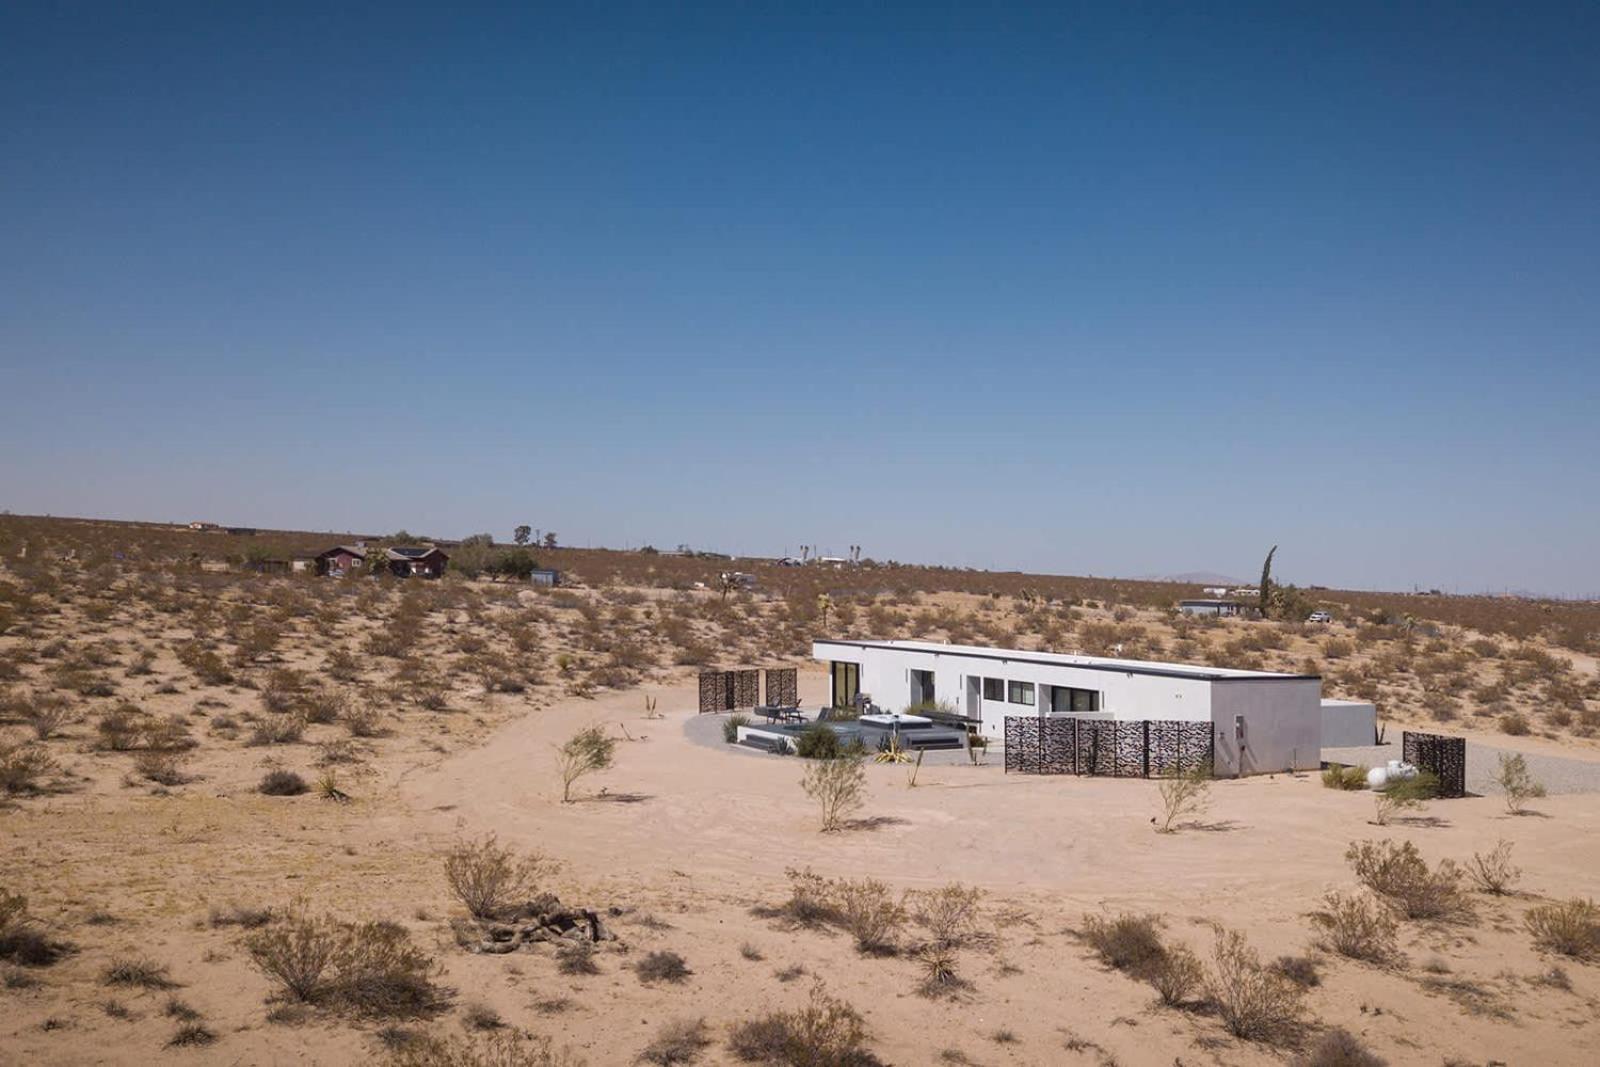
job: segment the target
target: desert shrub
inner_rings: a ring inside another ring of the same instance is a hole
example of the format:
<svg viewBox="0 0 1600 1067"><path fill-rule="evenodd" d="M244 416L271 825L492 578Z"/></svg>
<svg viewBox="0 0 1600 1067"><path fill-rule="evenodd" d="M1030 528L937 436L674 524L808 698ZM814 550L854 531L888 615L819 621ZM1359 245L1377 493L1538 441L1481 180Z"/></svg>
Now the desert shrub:
<svg viewBox="0 0 1600 1067"><path fill-rule="evenodd" d="M200 1021L190 1021L181 1024L166 1043L166 1047L173 1048L210 1046L218 1040L217 1033Z"/></svg>
<svg viewBox="0 0 1600 1067"><path fill-rule="evenodd" d="M129 751L138 745L140 736L140 725L144 717L135 704L125 702L100 716L96 722L97 742L99 747L113 751Z"/></svg>
<svg viewBox="0 0 1600 1067"><path fill-rule="evenodd" d="M635 968L637 974L642 982L664 981L674 983L681 982L692 974L682 956L672 951L653 951L639 961Z"/></svg>
<svg viewBox="0 0 1600 1067"><path fill-rule="evenodd" d="M364 738L379 737L383 732L381 712L372 705L365 702L346 706L342 714L343 724L353 737Z"/></svg>
<svg viewBox="0 0 1600 1067"><path fill-rule="evenodd" d="M608 736L603 728L597 725L580 730L558 748L558 770L563 786L562 802L570 802L572 786L583 776L611 766L616 741Z"/></svg>
<svg viewBox="0 0 1600 1067"><path fill-rule="evenodd" d="M116 958L102 972L101 979L104 984L115 986L129 986L147 989L172 989L177 985L170 977L168 968L149 959L142 958Z"/></svg>
<svg viewBox="0 0 1600 1067"><path fill-rule="evenodd" d="M1409 919L1432 919L1449 917L1461 912L1465 905L1460 889L1462 870L1450 860L1442 860L1432 872L1412 842L1397 845L1391 841L1362 841L1348 846L1346 858L1358 880L1378 894Z"/></svg>
<svg viewBox="0 0 1600 1067"><path fill-rule="evenodd" d="M340 690L325 688L317 688L308 691L296 704L308 723L321 724L329 724L337 721L346 714L350 703L348 697Z"/></svg>
<svg viewBox="0 0 1600 1067"><path fill-rule="evenodd" d="M1400 811L1418 809L1437 796L1439 785L1437 777L1426 771L1418 771L1414 776L1389 782L1385 788L1374 792L1375 810L1375 823L1380 826L1387 825L1392 817Z"/></svg>
<svg viewBox="0 0 1600 1067"><path fill-rule="evenodd" d="M443 1037L419 1035L393 1043L389 1049L387 1063L392 1067L584 1067L584 1062L565 1049L557 1049L548 1038L535 1036L513 1028L504 1028L493 1032Z"/></svg>
<svg viewBox="0 0 1600 1067"><path fill-rule="evenodd" d="M838 733L825 723L815 722L806 727L795 740L796 751L799 756L810 759L836 759L841 753L842 747Z"/></svg>
<svg viewBox="0 0 1600 1067"><path fill-rule="evenodd" d="M1310 914L1311 920L1322 932L1321 943L1328 949L1350 958L1380 963L1391 961L1397 949L1396 940L1398 924L1390 908L1366 894L1329 892L1324 896L1322 908Z"/></svg>
<svg viewBox="0 0 1600 1067"><path fill-rule="evenodd" d="M564 944L557 951L557 965L560 973L574 976L599 974L600 970L594 959L595 952L593 944L585 939Z"/></svg>
<svg viewBox="0 0 1600 1067"><path fill-rule="evenodd" d="M1303 988L1278 972L1262 965L1258 955L1239 932L1217 927L1212 972L1207 985L1208 996L1229 1032L1242 1039L1269 1042L1290 1041L1303 1025Z"/></svg>
<svg viewBox="0 0 1600 1067"><path fill-rule="evenodd" d="M738 740L738 728L749 724L751 720L750 715L743 713L735 713L722 721L721 728L724 741L729 744L735 744Z"/></svg>
<svg viewBox="0 0 1600 1067"><path fill-rule="evenodd" d="M41 746L27 743L15 745L0 741L0 792L15 794L36 792L40 790L39 780L58 769L57 761Z"/></svg>
<svg viewBox="0 0 1600 1067"><path fill-rule="evenodd" d="M1587 960L1600 956L1600 907L1591 900L1575 898L1568 901L1543 905L1530 909L1525 916L1525 925L1539 948L1576 959Z"/></svg>
<svg viewBox="0 0 1600 1067"><path fill-rule="evenodd" d="M1525 736L1531 731L1527 718L1519 712L1509 712L1499 717L1498 726L1501 732L1513 736Z"/></svg>
<svg viewBox="0 0 1600 1067"><path fill-rule="evenodd" d="M1324 787L1346 791L1357 791L1365 788L1368 768L1356 766L1348 766L1332 763L1322 772L1322 783Z"/></svg>
<svg viewBox="0 0 1600 1067"><path fill-rule="evenodd" d="M76 721L77 715L70 701L56 694L34 694L13 704L13 714L33 730L37 739L41 741L48 740L66 726Z"/></svg>
<svg viewBox="0 0 1600 1067"><path fill-rule="evenodd" d="M841 921L841 916L834 900L832 883L809 869L800 870L788 868L785 873L790 881L790 895L787 901L772 910L772 914L779 916L798 926L817 927Z"/></svg>
<svg viewBox="0 0 1600 1067"><path fill-rule="evenodd" d="M286 713L279 715L272 715L257 722L248 743L253 746L296 743L302 739L306 722L299 714Z"/></svg>
<svg viewBox="0 0 1600 1067"><path fill-rule="evenodd" d="M140 777L164 786L175 786L185 782L189 779L183 770L183 757L177 754L168 752L148 752L140 752L134 759L134 771Z"/></svg>
<svg viewBox="0 0 1600 1067"><path fill-rule="evenodd" d="M662 1026L640 1055L639 1060L655 1067L676 1067L693 1063L712 1042L705 1020L684 1020L670 1021Z"/></svg>
<svg viewBox="0 0 1600 1067"><path fill-rule="evenodd" d="M1336 1027L1323 1033L1304 1051L1292 1061L1292 1067L1386 1067L1386 1061L1367 1050L1358 1038L1341 1028Z"/></svg>
<svg viewBox="0 0 1600 1067"><path fill-rule="evenodd" d="M1126 913L1113 917L1086 914L1079 934L1107 965L1140 978L1166 951L1159 930L1159 919L1152 914L1140 915Z"/></svg>
<svg viewBox="0 0 1600 1067"><path fill-rule="evenodd" d="M258 785L258 792L271 796L299 796L309 791L309 787L303 778L298 773L282 769L275 769L267 772Z"/></svg>
<svg viewBox="0 0 1600 1067"><path fill-rule="evenodd" d="M227 907L213 907L209 914L209 923L213 927L237 926L244 929L257 929L273 921L277 914L271 908L257 908L235 905Z"/></svg>
<svg viewBox="0 0 1600 1067"><path fill-rule="evenodd" d="M1308 956L1285 956L1280 957L1271 964L1273 969L1303 988L1310 989L1321 984L1316 961Z"/></svg>
<svg viewBox="0 0 1600 1067"><path fill-rule="evenodd" d="M812 989L810 1001L805 1007L789 1012L777 1012L736 1025L730 1032L728 1043L730 1050L740 1061L782 1067L877 1067L881 1062L867 1047L868 1034L862 1017L850 1006L827 995L820 983Z"/></svg>
<svg viewBox="0 0 1600 1067"><path fill-rule="evenodd" d="M842 755L837 758L811 762L807 766L802 779L802 789L820 808L820 829L824 832L843 830L849 817L863 805L866 781L862 757L855 755Z"/></svg>
<svg viewBox="0 0 1600 1067"><path fill-rule="evenodd" d="M1158 787L1162 813L1157 825L1158 833L1172 833L1175 821L1201 814L1209 805L1212 768L1203 763L1187 771L1175 768L1163 775Z"/></svg>
<svg viewBox="0 0 1600 1067"><path fill-rule="evenodd" d="M1489 853L1475 853L1465 866L1467 874L1477 888L1486 893L1497 895L1503 895L1510 892L1513 885L1520 879L1521 870L1510 862L1510 856L1513 846L1511 842L1501 839Z"/></svg>
<svg viewBox="0 0 1600 1067"><path fill-rule="evenodd" d="M188 726L179 715L170 715L163 717L150 717L141 721L138 728L139 745L149 751L184 751L197 746L189 731Z"/></svg>
<svg viewBox="0 0 1600 1067"><path fill-rule="evenodd" d="M1165 947L1159 956L1145 965L1143 976L1154 988L1163 1003L1170 1006L1180 1006L1191 1001L1205 983L1204 967L1196 954L1186 946L1180 944Z"/></svg>
<svg viewBox="0 0 1600 1067"><path fill-rule="evenodd" d="M371 1017L414 1017L430 1013L443 1007L443 994L433 982L440 968L422 948L412 943L406 929L390 922L376 921L343 927L343 945L334 960L334 991L340 1005L359 1014Z"/></svg>
<svg viewBox="0 0 1600 1067"><path fill-rule="evenodd" d="M830 895L843 927L854 937L858 951L871 954L890 954L895 951L898 934L905 924L906 909L886 884L873 879L835 882Z"/></svg>
<svg viewBox="0 0 1600 1067"><path fill-rule="evenodd" d="M911 917L917 924L925 929L934 944L952 947L959 947L975 939L983 894L975 888L952 883L935 890L914 892L908 896Z"/></svg>
<svg viewBox="0 0 1600 1067"><path fill-rule="evenodd" d="M270 671L259 689L259 697L265 710L272 713L286 713L297 705L305 684L304 677L300 672L288 669L279 668Z"/></svg>
<svg viewBox="0 0 1600 1067"><path fill-rule="evenodd" d="M919 994L933 999L953 995L970 986L956 971L957 953L952 946L935 943L928 943L918 948L915 958L921 970L922 978L917 990Z"/></svg>
<svg viewBox="0 0 1600 1067"><path fill-rule="evenodd" d="M319 1001L327 991L329 972L344 943L340 925L326 917L316 917L302 911L294 911L283 920L250 936L246 941L246 948L256 968L283 987L284 992L296 1000L309 1003Z"/></svg>
<svg viewBox="0 0 1600 1067"><path fill-rule="evenodd" d="M446 854L444 862L445 878L452 892L475 918L488 919L500 915L519 898L526 898L534 894L542 877L550 872L551 862L538 852L521 858L512 848L499 846L495 835L491 834L480 839L459 841Z"/></svg>
<svg viewBox="0 0 1600 1067"><path fill-rule="evenodd" d="M1501 753L1498 760L1498 767L1494 780L1503 790L1506 807L1511 814L1521 814L1530 799L1540 798L1546 795L1545 787L1535 779L1528 768L1523 754Z"/></svg>

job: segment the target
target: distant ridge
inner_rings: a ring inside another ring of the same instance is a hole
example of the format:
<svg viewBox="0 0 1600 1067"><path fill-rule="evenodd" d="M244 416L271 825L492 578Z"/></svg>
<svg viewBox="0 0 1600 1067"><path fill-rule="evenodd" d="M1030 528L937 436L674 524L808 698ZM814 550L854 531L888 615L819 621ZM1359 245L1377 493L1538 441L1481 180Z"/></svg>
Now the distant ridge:
<svg viewBox="0 0 1600 1067"><path fill-rule="evenodd" d="M1165 575L1146 575L1134 580L1231 587L1248 585L1245 580L1213 572L1197 571Z"/></svg>

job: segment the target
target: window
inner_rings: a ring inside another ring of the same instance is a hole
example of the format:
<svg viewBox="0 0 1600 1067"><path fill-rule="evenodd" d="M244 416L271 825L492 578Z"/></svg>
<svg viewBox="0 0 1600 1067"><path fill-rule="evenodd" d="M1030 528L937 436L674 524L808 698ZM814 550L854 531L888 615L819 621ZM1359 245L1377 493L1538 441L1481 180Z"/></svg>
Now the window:
<svg viewBox="0 0 1600 1067"><path fill-rule="evenodd" d="M984 700L995 701L1005 701L1005 683L1004 679L985 677L982 681L982 694Z"/></svg>
<svg viewBox="0 0 1600 1067"><path fill-rule="evenodd" d="M1035 683L1011 681L1009 685L1009 692L1008 699L1010 703L1026 705L1031 706L1035 704Z"/></svg>
<svg viewBox="0 0 1600 1067"><path fill-rule="evenodd" d="M1057 713L1068 712L1096 712L1101 710L1101 695L1098 691L1064 686L1052 686L1050 694L1050 710Z"/></svg>

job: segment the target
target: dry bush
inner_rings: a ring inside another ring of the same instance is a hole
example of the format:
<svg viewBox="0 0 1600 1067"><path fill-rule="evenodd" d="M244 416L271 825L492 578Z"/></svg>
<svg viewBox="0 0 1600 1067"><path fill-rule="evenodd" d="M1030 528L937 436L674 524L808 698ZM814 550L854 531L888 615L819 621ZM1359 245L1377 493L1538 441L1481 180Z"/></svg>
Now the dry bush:
<svg viewBox="0 0 1600 1067"><path fill-rule="evenodd" d="M886 955L896 952L898 937L907 917L906 909L886 884L873 879L863 879L855 881L844 880L832 884L829 896L843 926L854 938L858 951L869 954Z"/></svg>
<svg viewBox="0 0 1600 1067"><path fill-rule="evenodd" d="M141 731L144 715L135 704L123 702L111 710L102 714L97 721L98 747L113 751L128 751L138 746L141 739Z"/></svg>
<svg viewBox="0 0 1600 1067"><path fill-rule="evenodd" d="M181 785L189 780L183 769L184 760L182 756L174 753L145 751L138 754L134 761L134 771L139 777L164 786L172 786Z"/></svg>
<svg viewBox="0 0 1600 1067"><path fill-rule="evenodd" d="M930 943L918 948L915 958L922 972L922 979L917 988L919 994L931 999L952 996L970 987L970 983L959 976L956 970L957 955L955 949L949 945Z"/></svg>
<svg viewBox="0 0 1600 1067"><path fill-rule="evenodd" d="M1362 841L1348 846L1346 858L1358 880L1378 894L1408 919L1441 919L1459 916L1466 911L1466 903L1460 887L1463 872L1452 860L1442 860L1432 872L1412 842L1397 845L1391 841Z"/></svg>
<svg viewBox="0 0 1600 1067"><path fill-rule="evenodd" d="M1169 1006L1181 1006L1192 1001L1205 984L1204 968L1198 956L1184 944L1164 946L1162 954L1144 967L1142 976L1152 985L1163 1003Z"/></svg>
<svg viewBox="0 0 1600 1067"><path fill-rule="evenodd" d="M516 1029L506 1028L487 1033L447 1036L417 1036L397 1043L389 1049L387 1063L392 1067L584 1067L584 1062L566 1049L557 1049L547 1037L535 1036Z"/></svg>
<svg viewBox="0 0 1600 1067"><path fill-rule="evenodd" d="M346 714L349 703L347 695L339 690L327 688L316 688L308 691L289 707L297 707L307 722L317 724L329 724L337 721Z"/></svg>
<svg viewBox="0 0 1600 1067"><path fill-rule="evenodd" d="M57 761L42 747L36 744L9 744L0 740L0 792L11 794L35 793L41 791L40 779L58 769Z"/></svg>
<svg viewBox="0 0 1600 1067"><path fill-rule="evenodd" d="M1201 764L1187 771L1174 769L1163 775L1158 787L1162 814L1156 830L1161 833L1173 833L1175 821L1201 814L1209 806L1212 769L1208 764Z"/></svg>
<svg viewBox="0 0 1600 1067"><path fill-rule="evenodd" d="M803 870L788 868L785 873L790 882L790 896L784 903L774 908L757 907L753 910L759 915L782 918L797 926L813 928L840 922L842 918L833 896L833 883L807 868Z"/></svg>
<svg viewBox="0 0 1600 1067"><path fill-rule="evenodd" d="M661 981L676 983L684 981L693 973L689 968L681 955L670 951L655 951L648 954L638 962L635 969L640 981L646 983Z"/></svg>
<svg viewBox="0 0 1600 1067"><path fill-rule="evenodd" d="M1157 916L1125 913L1112 918L1086 914L1079 934L1095 951L1106 965L1141 978L1150 966L1161 958L1165 950L1159 930L1160 922Z"/></svg>
<svg viewBox="0 0 1600 1067"><path fill-rule="evenodd" d="M742 1062L784 1067L880 1067L881 1062L867 1047L868 1033L861 1015L848 1005L827 995L819 982L813 989L808 1006L789 1012L777 1012L736 1025L731 1030L728 1041L730 1051Z"/></svg>
<svg viewBox="0 0 1600 1067"><path fill-rule="evenodd" d="M1526 717L1519 712L1509 712L1501 716L1498 721L1498 726L1501 732L1511 736L1524 736L1530 733L1530 727Z"/></svg>
<svg viewBox="0 0 1600 1067"><path fill-rule="evenodd" d="M1475 853L1466 865L1466 873L1479 890L1494 895L1504 895L1511 892L1512 888L1521 876L1521 869L1511 863L1510 857L1513 846L1511 842L1501 839L1489 853Z"/></svg>
<svg viewBox="0 0 1600 1067"><path fill-rule="evenodd" d="M820 829L824 832L834 832L844 829L850 816L860 809L864 801L866 782L862 756L850 754L833 759L819 760L808 764L801 782L804 793L820 807Z"/></svg>
<svg viewBox="0 0 1600 1067"><path fill-rule="evenodd" d="M1280 957L1271 964L1272 968L1285 977L1306 989L1317 987L1320 983L1317 961L1308 956L1285 956Z"/></svg>
<svg viewBox="0 0 1600 1067"><path fill-rule="evenodd" d="M1368 769L1364 767L1343 765L1332 762L1322 773L1321 779L1324 787L1345 791L1358 791L1366 788L1366 784Z"/></svg>
<svg viewBox="0 0 1600 1067"><path fill-rule="evenodd" d="M258 785L258 792L270 796L296 796L304 794L309 791L309 786L298 773L282 769L275 769L267 772Z"/></svg>
<svg viewBox="0 0 1600 1067"><path fill-rule="evenodd" d="M557 749L557 768L563 787L562 802L570 802L572 787L583 776L605 769L611 765L616 741L608 736L603 728L597 725L580 730Z"/></svg>
<svg viewBox="0 0 1600 1067"><path fill-rule="evenodd" d="M105 967L101 975L101 981L106 985L165 990L175 988L177 983L172 980L167 967L146 958L117 958Z"/></svg>
<svg viewBox="0 0 1600 1067"><path fill-rule="evenodd" d="M1600 956L1600 907L1591 900L1574 898L1568 901L1543 905L1530 909L1525 916L1525 924L1538 948L1580 960L1589 960Z"/></svg>
<svg viewBox="0 0 1600 1067"><path fill-rule="evenodd" d="M381 736L384 732L380 710L365 702L348 705L342 712L344 726L354 738L373 738Z"/></svg>
<svg viewBox="0 0 1600 1067"><path fill-rule="evenodd" d="M1336 1027L1323 1033L1303 1052L1292 1061L1291 1067L1386 1067L1387 1061L1370 1052L1356 1037L1344 1029Z"/></svg>
<svg viewBox="0 0 1600 1067"><path fill-rule="evenodd" d="M480 839L458 841L444 857L445 878L452 892L476 919L493 919L518 901L536 894L541 880L552 870L551 860L536 852L521 858L512 848L499 846L495 834L490 834Z"/></svg>
<svg viewBox="0 0 1600 1067"><path fill-rule="evenodd" d="M557 951L557 964L559 973L572 976L595 975L601 972L594 959L595 951L594 944L586 940L580 940L561 945Z"/></svg>
<svg viewBox="0 0 1600 1067"><path fill-rule="evenodd" d="M1508 812L1515 815L1523 813L1529 800L1544 797L1546 793L1545 787L1534 778L1528 769L1525 758L1522 754L1500 753L1494 781L1503 789L1505 802Z"/></svg>
<svg viewBox="0 0 1600 1067"><path fill-rule="evenodd" d="M911 918L928 932L930 940L936 945L959 947L973 941L978 935L978 924L983 894L979 889L952 883L935 890L913 892L907 896Z"/></svg>
<svg viewBox="0 0 1600 1067"><path fill-rule="evenodd" d="M74 950L70 943L51 938L35 926L29 917L26 898L18 894L13 894L0 887L0 960L29 967L49 966ZM29 981L15 976L21 973L7 970L8 986L20 988Z"/></svg>
<svg viewBox="0 0 1600 1067"><path fill-rule="evenodd" d="M197 1021L183 1022L166 1043L166 1047L173 1048L202 1047L214 1044L218 1039L216 1032L201 1022Z"/></svg>
<svg viewBox="0 0 1600 1067"><path fill-rule="evenodd" d="M1389 782L1384 789L1374 791L1375 813L1374 823L1384 827L1399 811L1420 809L1430 800L1437 796L1439 785L1437 777L1426 771L1419 771L1411 777Z"/></svg>
<svg viewBox="0 0 1600 1067"><path fill-rule="evenodd" d="M254 965L294 1000L310 1004L327 1004L370 1017L412 1017L430 1014L442 1008L445 996L433 981L439 969L423 949L412 944L404 928L389 922L345 923L296 909L279 921L247 937L245 944Z"/></svg>
<svg viewBox="0 0 1600 1067"><path fill-rule="evenodd" d="M1274 1043L1292 1041L1304 1025L1303 1010L1304 989L1280 973L1261 964L1258 954L1248 944L1242 934L1218 926L1213 957L1213 970L1207 985L1208 996L1229 1032L1242 1039Z"/></svg>
<svg viewBox="0 0 1600 1067"><path fill-rule="evenodd" d="M13 715L32 729L37 739L43 741L50 739L63 728L76 722L78 717L70 701L60 695L47 693L34 695L13 702L11 710Z"/></svg>
<svg viewBox="0 0 1600 1067"><path fill-rule="evenodd" d="M1330 892L1323 897L1323 908L1310 914L1311 921L1322 931L1321 944L1327 949L1349 958L1378 963L1392 962L1397 951L1398 923L1389 907L1367 894Z"/></svg>
<svg viewBox="0 0 1600 1067"><path fill-rule="evenodd" d="M662 1026L640 1055L639 1060L655 1067L677 1067L694 1063L703 1051L712 1044L708 1026L703 1019L693 1020L686 1019L669 1022Z"/></svg>
<svg viewBox="0 0 1600 1067"><path fill-rule="evenodd" d="M247 743L252 746L260 746L296 743L302 739L306 722L297 712L278 715L272 715L256 723L255 728Z"/></svg>

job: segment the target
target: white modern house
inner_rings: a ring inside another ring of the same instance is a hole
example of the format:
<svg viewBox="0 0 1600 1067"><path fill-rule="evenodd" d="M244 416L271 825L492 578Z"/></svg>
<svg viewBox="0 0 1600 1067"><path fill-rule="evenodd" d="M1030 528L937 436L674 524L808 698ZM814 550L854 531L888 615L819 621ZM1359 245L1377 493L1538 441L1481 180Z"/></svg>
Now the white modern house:
<svg viewBox="0 0 1600 1067"><path fill-rule="evenodd" d="M932 702L943 702L976 722L984 736L1003 739L1006 716L1077 716L1102 719L1210 722L1213 728L1215 770L1222 777L1319 768L1322 742L1321 678L1317 676L910 641L819 640L813 643L813 658L830 664L831 700L835 706L849 706L861 693L889 711Z"/></svg>

